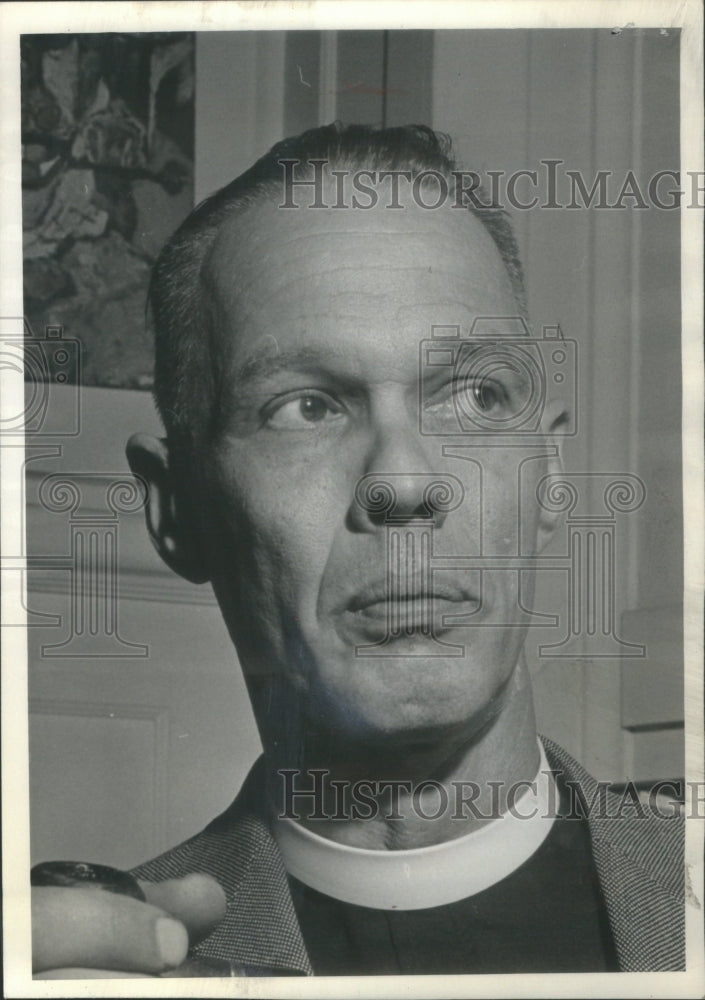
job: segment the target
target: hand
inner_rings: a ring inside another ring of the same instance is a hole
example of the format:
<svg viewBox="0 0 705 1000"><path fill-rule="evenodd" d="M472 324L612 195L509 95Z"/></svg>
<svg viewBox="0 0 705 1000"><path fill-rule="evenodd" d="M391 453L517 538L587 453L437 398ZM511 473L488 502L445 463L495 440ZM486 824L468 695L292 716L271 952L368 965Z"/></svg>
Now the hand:
<svg viewBox="0 0 705 1000"><path fill-rule="evenodd" d="M185 959L188 947L207 935L225 914L226 903L223 889L210 875L192 874L184 878L155 883L139 882L148 902L142 902L124 895L95 888L60 888L52 886L36 886L32 888L33 968L36 978L76 978L124 976L156 976L179 965Z"/></svg>

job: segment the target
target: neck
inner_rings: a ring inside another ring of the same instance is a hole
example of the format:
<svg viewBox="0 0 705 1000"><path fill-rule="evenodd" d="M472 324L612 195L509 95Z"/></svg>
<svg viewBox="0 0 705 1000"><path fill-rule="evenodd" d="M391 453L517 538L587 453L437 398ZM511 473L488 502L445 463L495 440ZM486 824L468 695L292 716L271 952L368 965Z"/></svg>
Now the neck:
<svg viewBox="0 0 705 1000"><path fill-rule="evenodd" d="M372 751L369 743L353 754L349 743L335 750L339 737L316 741L317 750L308 740L306 754L283 753L282 741L268 748L269 790L277 814L292 817L317 834L342 844L374 850L405 850L432 845L470 833L505 812L508 806L536 776L539 760L531 689L525 665L520 663L494 717L462 732L443 733L402 748L400 738L385 748L380 742Z"/></svg>

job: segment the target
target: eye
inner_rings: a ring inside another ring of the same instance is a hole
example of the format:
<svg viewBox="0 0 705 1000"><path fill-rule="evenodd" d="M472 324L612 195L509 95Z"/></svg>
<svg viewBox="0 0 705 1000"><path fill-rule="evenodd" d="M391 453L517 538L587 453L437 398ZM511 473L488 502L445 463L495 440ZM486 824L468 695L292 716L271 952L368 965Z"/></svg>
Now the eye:
<svg viewBox="0 0 705 1000"><path fill-rule="evenodd" d="M489 412L497 407L506 403L506 393L502 386L490 379L485 378L474 382L470 388L475 403L482 411Z"/></svg>
<svg viewBox="0 0 705 1000"><path fill-rule="evenodd" d="M268 427L287 430L303 430L310 429L316 426L331 424L343 418L341 411L329 398L319 393L307 392L287 399L277 405L265 415L265 422Z"/></svg>

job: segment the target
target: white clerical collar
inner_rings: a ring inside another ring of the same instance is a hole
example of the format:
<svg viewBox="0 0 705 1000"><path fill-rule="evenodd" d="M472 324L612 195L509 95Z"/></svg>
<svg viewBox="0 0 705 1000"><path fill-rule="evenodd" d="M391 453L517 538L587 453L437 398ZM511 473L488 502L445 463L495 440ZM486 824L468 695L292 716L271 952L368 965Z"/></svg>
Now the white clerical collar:
<svg viewBox="0 0 705 1000"><path fill-rule="evenodd" d="M516 801L514 808L461 837L430 846L408 850L368 850L338 843L317 834L291 819L277 818L273 830L288 873L309 887L344 902L377 909L415 910L449 904L485 890L508 876L533 855L548 835L555 818L556 789L543 748L539 741L540 761L536 779Z"/></svg>

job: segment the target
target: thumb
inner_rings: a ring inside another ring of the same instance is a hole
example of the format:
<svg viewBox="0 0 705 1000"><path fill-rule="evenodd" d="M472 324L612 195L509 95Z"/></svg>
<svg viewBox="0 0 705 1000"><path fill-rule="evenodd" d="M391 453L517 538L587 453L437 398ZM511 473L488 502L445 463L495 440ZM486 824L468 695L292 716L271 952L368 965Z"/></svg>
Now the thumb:
<svg viewBox="0 0 705 1000"><path fill-rule="evenodd" d="M210 933L225 915L227 904L224 891L218 882L212 876L201 873L194 873L178 879L172 879L154 883L139 881L148 902L172 915L184 924L188 931L190 944L193 945Z"/></svg>

